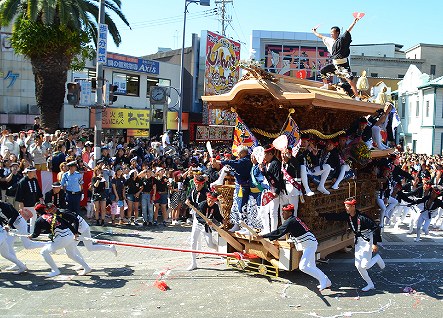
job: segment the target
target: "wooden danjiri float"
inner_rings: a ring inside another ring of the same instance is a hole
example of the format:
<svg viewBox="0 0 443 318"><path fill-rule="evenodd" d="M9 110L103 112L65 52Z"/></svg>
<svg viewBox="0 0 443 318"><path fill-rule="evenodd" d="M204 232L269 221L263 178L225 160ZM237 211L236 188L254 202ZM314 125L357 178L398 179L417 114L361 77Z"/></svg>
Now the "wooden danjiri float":
<svg viewBox="0 0 443 318"><path fill-rule="evenodd" d="M344 92L319 89L322 83L267 73L257 67L248 67L248 73L226 94L210 96L202 96L203 101L207 102L210 109L218 109L226 111L234 111L253 132L258 139L278 136L290 112L302 132L315 130L324 136L336 135L340 131L347 128L355 120L362 116L374 113L381 105L352 99ZM318 240L317 260L325 257L330 254L353 244L354 236L344 222L331 222L317 216L320 212L340 212L344 210L343 202L347 197L355 195L358 201L357 209L377 219L378 213L375 198L377 179L369 173L360 172L357 166L353 168L357 178L341 182L339 190L331 190L331 195L325 195L318 192L312 197L304 196L304 203L299 203L298 216L307 224ZM246 260L228 259L228 265L239 269L251 271L270 276L278 276L279 270L291 271L298 268L301 253L296 250L293 243L285 240L279 240L272 243L266 240L258 241L254 237L231 233L232 237L243 246L246 252L259 256L257 260ZM223 185L218 190L222 196L220 200L224 217L228 217L232 203L233 185ZM229 243L219 237L219 249L228 252L234 249ZM390 151L372 151L372 157L383 157L388 155Z"/></svg>

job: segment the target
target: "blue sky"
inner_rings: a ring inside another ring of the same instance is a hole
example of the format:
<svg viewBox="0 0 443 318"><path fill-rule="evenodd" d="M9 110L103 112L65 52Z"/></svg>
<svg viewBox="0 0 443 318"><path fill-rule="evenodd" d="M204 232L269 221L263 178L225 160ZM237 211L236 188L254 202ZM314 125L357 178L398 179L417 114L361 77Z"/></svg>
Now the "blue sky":
<svg viewBox="0 0 443 318"><path fill-rule="evenodd" d="M331 26L348 27L353 19L352 13L358 11L366 14L355 26L352 33L353 44L386 43L395 43L403 45L404 50L418 43L443 44L442 25L443 0L414 1L406 0L344 0L332 1L318 0L314 1L284 0L233 0L233 5L228 6L228 11L233 20L226 33L235 40L242 42L242 59L248 58L249 52L251 30L260 30L309 32L313 26L320 24L318 31L322 33L328 33ZM108 51L137 56L155 53L158 47L180 48L182 40L184 0L122 0L122 10L132 26L132 31L116 19L123 41L118 49L113 43L108 43ZM221 32L221 23L207 11L215 8L215 0L211 0L211 7L203 7L196 4L189 5L186 33L186 46L190 45L192 32L200 35L202 29L217 32Z"/></svg>

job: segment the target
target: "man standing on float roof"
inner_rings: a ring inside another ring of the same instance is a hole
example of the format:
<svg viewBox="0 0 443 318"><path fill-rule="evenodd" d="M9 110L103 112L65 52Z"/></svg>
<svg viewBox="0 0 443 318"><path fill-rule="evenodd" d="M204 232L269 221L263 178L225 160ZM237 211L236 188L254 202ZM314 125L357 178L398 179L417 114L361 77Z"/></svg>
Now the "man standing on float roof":
<svg viewBox="0 0 443 318"><path fill-rule="evenodd" d="M352 196L344 201L346 212L338 213L323 213L318 215L332 221L346 221L354 233L355 237L355 265L360 274L367 284L368 285L361 289L365 292L375 288L374 284L369 276L368 271L376 262L382 270L385 268L385 264L379 253L372 257L372 252L377 252L378 250L377 242L381 242L381 235L379 225L369 217L356 209L357 200Z"/></svg>
<svg viewBox="0 0 443 318"><path fill-rule="evenodd" d="M350 54L350 45L352 41L350 33L359 18L355 18L352 23L344 33L340 37L340 28L336 26L332 27L330 33L331 37L324 36L317 32L317 27L312 28L313 33L324 42L331 56L333 63L324 66L320 72L324 84L322 88L327 88L328 80L328 73L333 73L343 67L347 73L344 79L350 84L356 100L358 95L356 84L353 81L354 76L352 74L348 58Z"/></svg>

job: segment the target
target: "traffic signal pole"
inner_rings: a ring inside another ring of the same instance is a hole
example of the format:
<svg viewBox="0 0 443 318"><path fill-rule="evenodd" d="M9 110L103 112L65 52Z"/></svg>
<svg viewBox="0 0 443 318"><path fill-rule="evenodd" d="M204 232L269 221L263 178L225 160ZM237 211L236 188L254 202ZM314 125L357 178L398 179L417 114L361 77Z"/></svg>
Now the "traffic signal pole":
<svg viewBox="0 0 443 318"><path fill-rule="evenodd" d="M96 101L95 114L94 137L94 163L101 158L102 129L102 122L103 100L103 93L102 95L104 81L103 70L103 64L98 61L97 58L96 67L97 84L96 87ZM99 15L99 24L104 24L105 20L105 0L100 0ZM97 57L99 54L99 47L98 43L99 41L99 37L97 40ZM99 35L100 31L98 26L97 34Z"/></svg>

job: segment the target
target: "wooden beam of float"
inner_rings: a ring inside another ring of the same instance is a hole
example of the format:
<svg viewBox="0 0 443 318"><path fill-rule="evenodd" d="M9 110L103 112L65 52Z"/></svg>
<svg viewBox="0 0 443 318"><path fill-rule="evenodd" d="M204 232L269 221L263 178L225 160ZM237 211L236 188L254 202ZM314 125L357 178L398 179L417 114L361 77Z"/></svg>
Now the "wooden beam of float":
<svg viewBox="0 0 443 318"><path fill-rule="evenodd" d="M258 241L263 245L263 246L274 258L279 259L279 249L272 243L263 238ZM243 221L241 221L241 226L247 229L251 234L251 235L256 236L257 234L256 232Z"/></svg>
<svg viewBox="0 0 443 318"><path fill-rule="evenodd" d="M240 252L244 251L243 250L243 245L241 244L235 239L227 232L213 223L212 222L212 221L207 218L202 212L197 209L191 204L186 202L187 206L194 211L208 223L212 223L211 227L213 227L223 239L225 239L227 243L228 243L236 250Z"/></svg>

